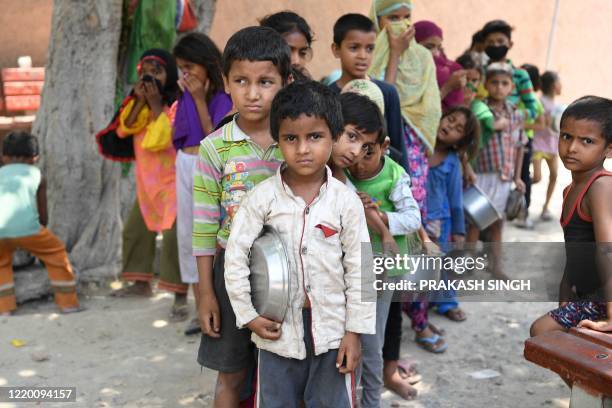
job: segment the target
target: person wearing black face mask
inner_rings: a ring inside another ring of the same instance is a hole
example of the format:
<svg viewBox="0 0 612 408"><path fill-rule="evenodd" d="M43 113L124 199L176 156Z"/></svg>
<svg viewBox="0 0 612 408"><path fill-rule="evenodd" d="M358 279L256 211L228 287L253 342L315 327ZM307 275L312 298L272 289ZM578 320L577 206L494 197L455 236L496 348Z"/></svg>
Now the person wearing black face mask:
<svg viewBox="0 0 612 408"><path fill-rule="evenodd" d="M481 32L484 38L485 52L490 59L489 63L500 62L505 62L511 64L513 71L513 75L514 88L512 93L507 99L517 107L521 101L520 109L526 120L528 118L535 119L538 113L537 101L529 75L525 70L515 67L507 57L509 51L513 45L511 38L513 28L506 22L502 20L494 20L486 23Z"/></svg>

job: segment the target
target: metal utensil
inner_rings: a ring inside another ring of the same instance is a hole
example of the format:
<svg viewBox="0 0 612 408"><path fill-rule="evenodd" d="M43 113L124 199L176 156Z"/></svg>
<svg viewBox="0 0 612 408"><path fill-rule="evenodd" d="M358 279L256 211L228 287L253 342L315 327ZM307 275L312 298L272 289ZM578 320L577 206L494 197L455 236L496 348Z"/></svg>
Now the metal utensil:
<svg viewBox="0 0 612 408"><path fill-rule="evenodd" d="M271 226L265 225L259 237L254 241L250 251L250 257L249 264L252 302L259 315L278 322L283 322L289 303L290 273L288 253L278 232Z"/></svg>
<svg viewBox="0 0 612 408"><path fill-rule="evenodd" d="M464 211L468 220L480 230L484 230L496 221L502 218L485 193L476 185L472 185L463 192Z"/></svg>
<svg viewBox="0 0 612 408"><path fill-rule="evenodd" d="M516 189L510 192L506 205L505 211L507 220L511 221L518 217L520 213L526 209L526 199L524 193L520 192L520 191Z"/></svg>

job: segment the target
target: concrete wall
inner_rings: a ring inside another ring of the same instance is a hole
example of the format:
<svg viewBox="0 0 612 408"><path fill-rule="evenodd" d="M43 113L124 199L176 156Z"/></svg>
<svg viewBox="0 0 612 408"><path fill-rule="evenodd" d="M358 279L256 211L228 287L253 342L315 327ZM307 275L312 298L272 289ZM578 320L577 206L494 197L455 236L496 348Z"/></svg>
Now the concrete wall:
<svg viewBox="0 0 612 408"><path fill-rule="evenodd" d="M53 1L49 0L0 0L0 68L17 66L17 57L30 54L34 66L44 66L46 61L52 14Z"/></svg>
<svg viewBox="0 0 612 408"><path fill-rule="evenodd" d="M471 35L487 21L496 18L504 18L515 27L513 48L510 55L516 64L528 62L544 67L555 0L415 0L414 20L429 19L438 23L445 31L445 47L450 57L457 57L469 44ZM609 50L612 46L612 0L560 0L560 11L553 47L550 68L560 73L564 86L562 101L569 101L589 92L612 98L612 54ZM368 13L371 0L218 0L217 9L210 35L221 48L234 31L245 26L256 24L258 19L268 14L287 9L293 10L304 16L315 32L314 57L308 68L317 79L339 66L330 52L333 22L341 15L348 12ZM43 65L45 61L51 22L52 0L0 0L0 67L15 66L17 56L32 55L34 65Z"/></svg>
<svg viewBox="0 0 612 408"><path fill-rule="evenodd" d="M544 69L555 0L414 0L413 20L427 19L434 21L443 28L445 35L444 45L449 56L455 58L469 46L472 34L483 26L489 19L504 18L515 27L514 44L510 56L516 64L532 63ZM560 73L564 87L561 100L568 102L580 96L591 93L612 98L612 55L609 51L612 46L612 0L560 0L560 10L549 69L555 70ZM308 68L317 79L338 67L329 49L332 39L332 25L340 15L350 12L369 13L370 0L234 0L219 0L211 32L213 38L221 48L234 31L247 25L257 24L257 20L267 14L286 9L290 9L302 15L310 24L315 32L314 57Z"/></svg>

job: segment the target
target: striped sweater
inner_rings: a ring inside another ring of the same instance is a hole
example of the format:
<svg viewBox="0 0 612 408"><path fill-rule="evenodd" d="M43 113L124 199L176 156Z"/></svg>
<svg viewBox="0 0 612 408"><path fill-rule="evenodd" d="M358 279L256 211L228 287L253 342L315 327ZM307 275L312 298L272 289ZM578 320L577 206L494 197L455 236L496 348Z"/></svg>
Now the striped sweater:
<svg viewBox="0 0 612 408"><path fill-rule="evenodd" d="M514 72L512 74L514 86L512 93L508 98L511 103L518 107L520 102L521 104L522 112L526 112L523 115L523 119L536 119L538 115L538 102L529 74L524 70L513 66L510 60L506 61L511 64Z"/></svg>
<svg viewBox="0 0 612 408"><path fill-rule="evenodd" d="M237 211L244 196L256 185L275 174L282 161L282 154L276 143L272 145L265 151L248 137L237 125L235 119L203 139L199 149L199 158L194 176L193 198L194 202L194 215L192 243L194 256L214 256L217 246L225 248L229 236L232 220Z"/></svg>

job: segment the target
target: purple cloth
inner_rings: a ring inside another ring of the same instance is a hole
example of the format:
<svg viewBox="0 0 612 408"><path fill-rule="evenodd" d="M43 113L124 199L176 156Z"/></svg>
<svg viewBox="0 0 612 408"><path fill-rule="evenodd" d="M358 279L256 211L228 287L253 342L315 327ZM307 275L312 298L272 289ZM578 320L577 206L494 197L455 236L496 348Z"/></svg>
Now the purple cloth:
<svg viewBox="0 0 612 408"><path fill-rule="evenodd" d="M414 23L415 33L415 40L419 43L428 38L433 36L437 36L443 39L443 33L440 27L434 23L426 20L423 20L418 22Z"/></svg>
<svg viewBox="0 0 612 408"><path fill-rule="evenodd" d="M187 90L180 96L174 121L173 145L177 150L188 147L198 146L202 139L206 136L203 131L195 102L191 94ZM212 123L214 129L232 108L232 102L230 96L222 91L215 93L208 104L208 110Z"/></svg>
<svg viewBox="0 0 612 408"><path fill-rule="evenodd" d="M452 74L456 71L463 69L459 64L447 58L443 53L438 56L434 56L434 60L436 67L436 72L438 84L440 88L447 82ZM458 89L450 92L442 101L442 107L443 111L447 111L451 107L459 105L463 103L464 99L463 89Z"/></svg>
<svg viewBox="0 0 612 408"><path fill-rule="evenodd" d="M441 50L440 53L433 55L436 68L437 81L440 89L446 83L454 72L463 68L454 61L448 59ZM415 40L419 43L430 37L435 36L439 37L443 40L443 32L441 28L433 22L424 20L415 23ZM443 111L447 111L451 107L462 104L464 99L463 89L451 91L442 101L442 107Z"/></svg>

